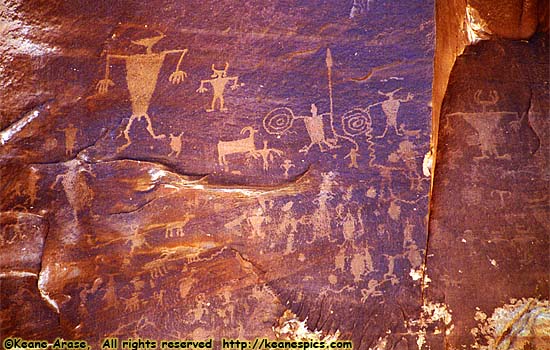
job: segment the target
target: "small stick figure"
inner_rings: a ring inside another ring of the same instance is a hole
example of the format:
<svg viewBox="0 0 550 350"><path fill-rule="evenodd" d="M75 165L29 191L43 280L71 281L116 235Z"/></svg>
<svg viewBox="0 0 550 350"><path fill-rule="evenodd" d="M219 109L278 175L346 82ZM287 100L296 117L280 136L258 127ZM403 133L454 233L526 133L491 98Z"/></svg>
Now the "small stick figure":
<svg viewBox="0 0 550 350"><path fill-rule="evenodd" d="M350 158L350 163L348 166L348 168L359 168L357 161L357 157L359 157L358 150L354 148L351 148L349 153L343 159Z"/></svg>
<svg viewBox="0 0 550 350"><path fill-rule="evenodd" d="M268 148L268 141L264 139L263 143L263 147L262 149L258 149L254 152L261 156L263 161L263 170L266 171L269 169L269 162L274 160L274 155L281 156L284 154L282 151L274 148Z"/></svg>
<svg viewBox="0 0 550 350"><path fill-rule="evenodd" d="M292 167L296 167L295 166L290 159L286 159L280 167L285 170L284 175L285 179L288 179L289 177L289 171Z"/></svg>
<svg viewBox="0 0 550 350"><path fill-rule="evenodd" d="M58 129L58 131L60 131L64 132L65 140L65 152L67 156L72 156L74 151L78 129L71 123L69 123L67 127L63 129Z"/></svg>
<svg viewBox="0 0 550 350"><path fill-rule="evenodd" d="M234 81L230 88L233 90L237 89L239 86L243 86L244 83L238 84L238 76L231 77L227 77L227 72L229 65L226 61L224 70L216 69L214 64L212 64L212 68L213 73L210 80L201 80L200 87L195 91L203 93L209 90L204 87L204 83L209 83L213 88L213 98L211 104L211 108L206 110L207 112L211 112L215 110L215 104L219 99L219 111L227 111L227 108L224 107L224 95L226 84L230 81Z"/></svg>

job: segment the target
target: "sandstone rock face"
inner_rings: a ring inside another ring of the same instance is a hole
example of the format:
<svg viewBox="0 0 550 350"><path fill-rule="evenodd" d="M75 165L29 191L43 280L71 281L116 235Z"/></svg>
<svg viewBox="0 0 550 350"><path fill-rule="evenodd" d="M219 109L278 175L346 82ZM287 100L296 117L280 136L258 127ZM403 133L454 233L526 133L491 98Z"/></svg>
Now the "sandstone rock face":
<svg viewBox="0 0 550 350"><path fill-rule="evenodd" d="M543 328L547 331L537 333L536 324L550 315L548 300L549 239L550 225L549 216L550 104L548 80L550 73L548 62L548 35L539 35L528 42L484 41L467 49L454 66L441 115L437 166L434 181L431 208L428 264L432 287L427 289L430 300L445 302L452 311L454 328L447 340L449 347L457 348L461 345L475 345L479 348L546 349L550 340L547 323ZM489 319L494 310L505 308Z"/></svg>
<svg viewBox="0 0 550 350"><path fill-rule="evenodd" d="M440 110L449 80L449 75L454 64L456 57L462 54L466 46L476 43L481 40L498 40L503 39L528 40L537 32L548 32L549 26L549 1L539 0L533 1L529 0L481 1L449 0L447 1L437 1L435 5L436 17L436 48L433 91L433 102L434 118L432 126L433 132L433 138L432 142L434 151L437 147L437 140Z"/></svg>
<svg viewBox="0 0 550 350"><path fill-rule="evenodd" d="M447 12L450 25L440 28L434 74L435 4L430 1L149 1L10 1L0 4L0 57L0 232L0 337L86 339L95 350L105 337L164 339L276 338L288 333L284 325L307 326L311 336L353 340L355 349L458 349L465 346L535 349L545 344L548 289L548 38L540 33L528 42L505 41L510 38L529 39L533 28L547 27L547 5L529 2L502 7L515 26L506 29L506 20L492 19L494 2L484 4L456 1L437 4L438 24ZM432 132L432 104L437 116L444 95L436 171L430 204L430 138L437 139ZM475 19L482 18L492 33L476 44L460 27L475 4ZM454 60L465 49L449 77ZM518 19L518 8L528 8Z"/></svg>
<svg viewBox="0 0 550 350"><path fill-rule="evenodd" d="M409 276L410 270L422 271L425 248L429 178L422 174L422 159L429 148L434 31L433 3L421 1L397 2L371 1L254 2L200 1L107 2L91 6L76 2L9 2L4 9L4 21L10 28L3 73L2 191L5 235L36 221L37 228L15 242L5 241L6 251L31 246L41 253L32 255L36 267L25 280L29 289L18 299L6 299L6 312L33 295L28 308L45 311L23 330L17 321L3 323L2 336L84 338L95 344L106 336L167 339L275 336L271 328L287 308L326 334L340 331L340 339L355 341L356 348L366 349L381 341L403 349L416 344L416 324L421 306L420 283ZM19 287L10 285L23 267L9 255L4 270L8 295ZM40 232L44 248L36 244Z"/></svg>

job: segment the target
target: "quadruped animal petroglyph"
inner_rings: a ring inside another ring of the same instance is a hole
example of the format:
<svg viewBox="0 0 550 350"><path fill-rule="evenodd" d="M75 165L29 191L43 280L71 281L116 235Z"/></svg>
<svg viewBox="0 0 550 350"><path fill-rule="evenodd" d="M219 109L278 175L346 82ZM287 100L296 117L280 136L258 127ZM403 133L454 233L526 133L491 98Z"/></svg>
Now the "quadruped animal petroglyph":
<svg viewBox="0 0 550 350"><path fill-rule="evenodd" d="M223 166L225 171L229 171L229 164L226 157L229 155L243 154L247 157L251 157L255 159L262 158L262 167L264 171L268 171L270 162L273 162L276 156L282 157L285 153L278 149L268 147L268 140L263 140L263 148L256 148L255 136L259 131L248 125L241 130L241 135L248 134L247 137L229 141L219 141L217 146L218 156L218 161L219 165Z"/></svg>

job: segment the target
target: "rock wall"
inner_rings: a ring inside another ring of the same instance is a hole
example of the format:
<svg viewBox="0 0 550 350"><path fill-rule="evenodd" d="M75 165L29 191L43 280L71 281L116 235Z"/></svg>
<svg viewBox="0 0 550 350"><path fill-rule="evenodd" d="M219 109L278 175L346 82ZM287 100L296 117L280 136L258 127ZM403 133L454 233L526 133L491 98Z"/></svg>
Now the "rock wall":
<svg viewBox="0 0 550 350"><path fill-rule="evenodd" d="M420 282L409 275L412 270L422 272L426 246L429 178L422 173L422 161L429 148L433 67L434 23L432 2L336 1L282 2L184 1L88 3L60 2L8 3L4 17L14 28L9 40L29 43L32 54L15 45L4 71L5 93L2 157L2 210L9 216L32 215L45 238L44 247L34 261L40 268L28 272L30 306L50 311L29 323L29 332L24 334L16 321L3 323L2 335L84 338L95 344L106 336L179 339L275 337L272 328L287 309L313 329L354 341L356 349L368 349L384 337L391 346L416 346L416 326L409 321L417 319L422 304ZM7 313L17 306L16 285L5 289ZM20 266L5 267L5 279L19 281ZM3 231L24 230L27 221L12 221ZM34 245L34 241L22 239L18 246Z"/></svg>
<svg viewBox="0 0 550 350"><path fill-rule="evenodd" d="M192 340L242 338L352 340L355 349L544 349L548 338L548 233L549 229L548 60L548 4L543 2L403 1L365 0L335 1L72 1L9 1L0 4L0 101L0 341L13 337L28 339L85 339L96 350L106 337Z"/></svg>

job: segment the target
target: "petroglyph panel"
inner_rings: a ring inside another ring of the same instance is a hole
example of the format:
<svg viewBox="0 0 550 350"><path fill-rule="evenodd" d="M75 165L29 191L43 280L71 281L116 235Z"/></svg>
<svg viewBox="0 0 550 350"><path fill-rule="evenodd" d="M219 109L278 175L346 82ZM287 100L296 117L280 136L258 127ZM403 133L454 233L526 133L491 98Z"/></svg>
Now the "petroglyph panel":
<svg viewBox="0 0 550 350"><path fill-rule="evenodd" d="M40 269L41 259L44 246L44 240L48 232L48 228L43 217L35 214L31 214L20 211L12 211L8 212L0 212L0 274L14 275L23 274L36 274ZM11 254L16 251L18 254Z"/></svg>
<svg viewBox="0 0 550 350"><path fill-rule="evenodd" d="M90 339L92 346L102 335L165 339L224 337L274 337L273 327L287 309L308 323L309 330L339 331L340 338L354 340L357 349L370 349L384 336L388 344L417 342L409 324L420 316L422 294L421 281L410 279L411 270L423 274L427 236L426 220L430 180L422 171L424 155L429 151L433 54L433 2L349 1L288 3L280 2L156 2L113 5L109 10L98 4L93 21L88 18L90 9L67 2L52 12L64 34L52 34L60 48L36 75L51 95L29 113L33 119L2 148L5 173L22 173L1 180L0 195L7 195L1 209L42 216L48 231L37 282L44 299L60 316L63 337ZM94 32L69 30L73 21L95 27ZM507 200L507 194L494 191L493 200ZM34 17L41 7L21 10Z"/></svg>
<svg viewBox="0 0 550 350"><path fill-rule="evenodd" d="M550 104L546 79L539 71L545 69L548 74L548 64L543 58L548 52L547 38L536 38L530 43L508 42L502 45L490 41L468 49L453 69L440 123L439 144L433 190L433 200L430 227L432 234L429 244L427 262L431 283L425 294L430 300L446 303L453 312L452 317L454 328L447 336L449 347L470 346L478 349L501 348L545 348L539 344L548 343L548 335L540 333L539 316L548 312L548 273L549 191L547 171L550 164L547 156Z"/></svg>

